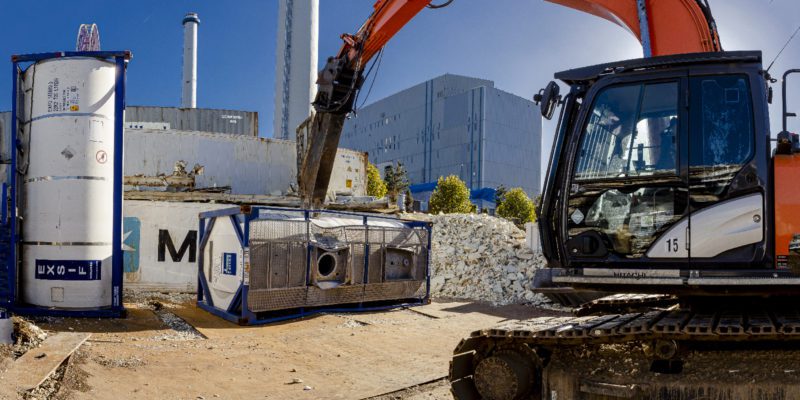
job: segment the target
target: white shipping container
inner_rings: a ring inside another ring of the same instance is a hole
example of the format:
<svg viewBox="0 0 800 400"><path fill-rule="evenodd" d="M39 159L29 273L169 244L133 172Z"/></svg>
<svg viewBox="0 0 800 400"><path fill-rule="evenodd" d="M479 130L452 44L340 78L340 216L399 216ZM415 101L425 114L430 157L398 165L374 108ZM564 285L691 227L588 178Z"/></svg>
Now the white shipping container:
<svg viewBox="0 0 800 400"><path fill-rule="evenodd" d="M199 213L233 207L229 204L145 201L125 200L124 205L123 241L124 255L124 287L152 290L183 291L195 291L197 283L197 266L199 231Z"/></svg>
<svg viewBox="0 0 800 400"><path fill-rule="evenodd" d="M195 176L195 187L206 188L231 186L231 194L268 195L286 194L291 186L296 186L296 145L294 141L259 138L240 135L221 134L167 130L125 130L125 176L143 175L149 177L173 174L176 162L185 161L189 170L196 165L203 166L202 174ZM365 153L346 149L339 149L335 163L328 193L349 192L356 196L366 196L366 166L367 158Z"/></svg>

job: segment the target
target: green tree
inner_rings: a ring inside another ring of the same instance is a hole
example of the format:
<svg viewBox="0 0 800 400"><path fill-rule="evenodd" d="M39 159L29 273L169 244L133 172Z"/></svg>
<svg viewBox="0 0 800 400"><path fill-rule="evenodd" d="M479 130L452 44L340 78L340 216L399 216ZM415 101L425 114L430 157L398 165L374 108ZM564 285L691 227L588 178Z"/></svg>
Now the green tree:
<svg viewBox="0 0 800 400"><path fill-rule="evenodd" d="M514 188L506 192L505 199L502 203L496 210L497 215L512 221L518 226L522 227L526 223L535 221L535 207L534 203L521 188Z"/></svg>
<svg viewBox="0 0 800 400"><path fill-rule="evenodd" d="M380 173L376 166L369 162L368 161L367 170L367 195L372 196L378 198L382 198L386 195L387 191L386 186L384 182L381 178Z"/></svg>
<svg viewBox="0 0 800 400"><path fill-rule="evenodd" d="M396 166L388 165L384 168L384 182L387 190L387 194L391 202L395 203L399 195L407 190L410 185L406 170L402 164L398 162Z"/></svg>
<svg viewBox="0 0 800 400"><path fill-rule="evenodd" d="M439 177L437 186L434 190L429 201L429 211L434 214L443 213L470 213L473 209L473 205L470 201L470 192L465 183L459 179L457 175L451 175L447 177Z"/></svg>

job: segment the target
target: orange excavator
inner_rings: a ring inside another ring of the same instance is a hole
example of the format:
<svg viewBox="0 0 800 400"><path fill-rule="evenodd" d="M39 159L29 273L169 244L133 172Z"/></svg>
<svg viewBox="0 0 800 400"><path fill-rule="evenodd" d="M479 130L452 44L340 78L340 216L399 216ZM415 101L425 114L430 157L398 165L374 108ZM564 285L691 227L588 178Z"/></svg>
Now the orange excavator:
<svg viewBox="0 0 800 400"><path fill-rule="evenodd" d="M456 347L448 375L456 399L603 399L736 398L711 390L677 393L658 385L603 383L581 376L565 379L555 371L565 355L574 357L586 346L643 346L655 372L680 373L686 349L731 343L800 343L800 214L800 188L792 179L800 170L800 137L787 130L786 80L793 69L783 74L783 129L774 141L769 130L769 110L774 80L764 68L760 51L723 51L709 4L704 0L547 0L601 17L628 29L642 43L644 58L561 71L554 76L570 89L562 96L559 83L551 82L534 97L547 120L561 109L538 213L543 253L548 262L546 284L619 293L667 293L680 302L666 309L625 307L624 313L613 308L590 316L537 318L474 332ZM361 87L368 63L403 26L426 7L443 7L424 0L379 0L372 15L356 34L342 36L345 44L320 73L318 94L298 178L307 206L322 206L341 130ZM758 398L795 398L780 385L759 388Z"/></svg>
<svg viewBox="0 0 800 400"><path fill-rule="evenodd" d="M364 73L370 62L403 27L425 8L440 9L449 5L455 0L448 0L440 4L434 4L429 0L378 0L375 4L373 13L355 34L342 34L343 45L336 56L330 57L318 77L318 93L313 105L316 112L298 131L300 143L298 181L301 196L306 207L317 208L323 205L335 157L335 150L338 144L345 119L353 111L354 103L364 82ZM674 54L720 51L719 37L707 3L697 0L546 0L552 2L593 14L611 21L625 28L641 40L645 57Z"/></svg>

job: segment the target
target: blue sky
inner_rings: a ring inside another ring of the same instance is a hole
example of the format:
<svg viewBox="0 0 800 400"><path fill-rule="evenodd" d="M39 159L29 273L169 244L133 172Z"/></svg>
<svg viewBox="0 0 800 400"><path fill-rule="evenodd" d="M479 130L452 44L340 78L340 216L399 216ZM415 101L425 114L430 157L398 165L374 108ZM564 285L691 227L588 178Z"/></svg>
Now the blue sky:
<svg viewBox="0 0 800 400"><path fill-rule="evenodd" d="M82 23L97 23L100 28L102 47L106 50L131 49L135 56L129 68L128 103L134 105L178 106L180 100L182 17L188 11L197 11L202 21L200 28L198 107L259 111L261 136L272 137L277 0L128 0L18 1L0 0L0 57L7 61L11 54L74 49L77 27ZM626 31L604 20L538 0L456 0L452 6L439 10L425 10L388 45L370 102L444 73L454 73L494 80L498 88L529 98L550 80L554 72L568 68L640 56L641 50L637 41ZM770 61L800 22L800 3L795 0L710 0L724 45L727 50L761 49ZM320 0L320 61L335 53L340 44L339 34L356 30L370 13L375 0ZM798 36L772 70L777 73L792 67L800 67L800 40ZM0 82L0 110L10 109L10 71ZM547 156L552 139L553 123L544 125L543 158ZM779 130L779 102L772 107L773 135ZM792 88L800 90L799 77ZM800 110L800 96L795 96L797 105ZM800 129L800 121L793 126Z"/></svg>

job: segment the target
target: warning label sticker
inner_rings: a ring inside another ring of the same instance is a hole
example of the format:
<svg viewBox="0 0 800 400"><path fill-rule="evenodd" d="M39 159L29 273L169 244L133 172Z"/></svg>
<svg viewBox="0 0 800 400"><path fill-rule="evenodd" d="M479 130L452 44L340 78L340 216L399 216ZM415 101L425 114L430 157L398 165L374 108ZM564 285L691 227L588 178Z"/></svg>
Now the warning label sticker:
<svg viewBox="0 0 800 400"><path fill-rule="evenodd" d="M47 90L48 108L48 112L67 112L65 111L75 112L80 111L79 103L80 99L80 93L77 86L65 86L61 84L59 78L55 78L48 82Z"/></svg>
<svg viewBox="0 0 800 400"><path fill-rule="evenodd" d="M107 162L108 158L108 157L107 153L103 150L99 150L96 154L96 161L100 164L104 164Z"/></svg>

